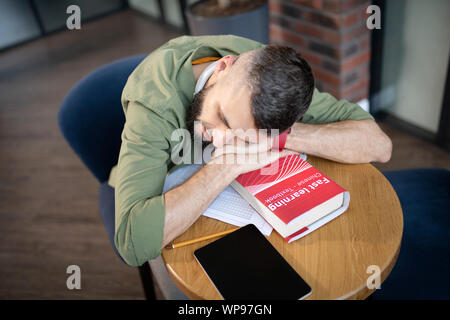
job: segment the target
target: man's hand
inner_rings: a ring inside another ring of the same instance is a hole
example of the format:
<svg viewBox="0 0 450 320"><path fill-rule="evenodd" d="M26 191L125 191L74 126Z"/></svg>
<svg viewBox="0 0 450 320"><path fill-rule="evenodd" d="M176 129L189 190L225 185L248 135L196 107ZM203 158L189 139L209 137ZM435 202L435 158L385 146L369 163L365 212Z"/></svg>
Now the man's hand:
<svg viewBox="0 0 450 320"><path fill-rule="evenodd" d="M192 225L222 191L240 174L261 168L277 160L281 157L295 153L292 151L286 151L280 152L271 150L272 143L253 144L249 143L233 145L229 144L215 150L209 162L193 176L182 185L169 191L165 195L165 218L163 247L185 231L188 227Z"/></svg>
<svg viewBox="0 0 450 320"><path fill-rule="evenodd" d="M259 169L266 166L282 157L297 153L291 150L285 150L281 152L272 150L273 141L272 139L268 139L260 143L248 143L244 141L232 145L228 144L214 150L210 164L213 165L223 165L228 169L240 174Z"/></svg>

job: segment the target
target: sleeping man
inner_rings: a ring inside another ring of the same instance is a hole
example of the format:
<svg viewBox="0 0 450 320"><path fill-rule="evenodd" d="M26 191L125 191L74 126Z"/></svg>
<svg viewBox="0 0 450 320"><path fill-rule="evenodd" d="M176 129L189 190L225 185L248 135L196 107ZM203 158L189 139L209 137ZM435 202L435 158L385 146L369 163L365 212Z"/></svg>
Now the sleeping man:
<svg viewBox="0 0 450 320"><path fill-rule="evenodd" d="M161 249L182 233L196 221L214 199L240 174L260 168L291 152L304 153L344 163L387 162L391 157L392 144L370 115L359 106L318 91L314 86L314 78L308 63L293 49L284 46L266 45L241 37L226 35L222 36L179 37L171 40L147 56L130 76L122 93L122 104L126 117L118 163L111 172L109 184L115 188L115 244L120 254L129 265L137 266L160 255ZM210 160L193 176L183 184L163 194L162 190L167 173L174 165L171 154L180 142L173 138L173 132L185 128L215 147ZM242 164L228 159L240 153L258 153L260 160ZM272 151L275 143L281 144L285 151ZM283 133L280 139L274 132ZM243 136L242 132L255 132ZM239 148L231 148L239 142Z"/></svg>

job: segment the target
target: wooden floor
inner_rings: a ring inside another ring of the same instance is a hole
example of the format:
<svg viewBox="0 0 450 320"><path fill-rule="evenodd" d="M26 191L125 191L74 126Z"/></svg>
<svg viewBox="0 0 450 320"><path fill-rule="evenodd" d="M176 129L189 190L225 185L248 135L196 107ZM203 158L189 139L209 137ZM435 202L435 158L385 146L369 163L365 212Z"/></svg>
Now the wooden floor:
<svg viewBox="0 0 450 320"><path fill-rule="evenodd" d="M69 148L59 131L57 123L57 114L61 101L70 88L83 76L99 66L126 56L149 52L179 34L168 30L131 11L125 11L82 25L82 30L61 32L0 53L0 218L0 299L143 299L143 294L137 270L122 263L113 252L98 212L97 193L98 183ZM450 155L441 149L404 134L390 127L384 127L394 142L394 153L390 163L376 166L383 170L419 167L445 167L450 170ZM82 290L69 291L66 287L66 268L70 265L78 265L81 269Z"/></svg>
<svg viewBox="0 0 450 320"><path fill-rule="evenodd" d="M380 126L391 139L393 143L392 159L387 163L373 163L374 166L381 171L420 168L444 168L450 171L450 153L447 151L435 145L409 135L384 123L379 123Z"/></svg>
<svg viewBox="0 0 450 320"><path fill-rule="evenodd" d="M57 113L61 102L68 90L83 76L99 66L123 57L150 52L170 39L180 34L168 30L139 15L125 11L82 25L82 30L61 32L0 53L0 217L0 298L87 299L144 299L137 269L125 265L114 254L99 215L97 194L98 183L71 150L61 135L57 123ZM80 266L82 278L82 291L69 291L66 287L66 267L73 264Z"/></svg>

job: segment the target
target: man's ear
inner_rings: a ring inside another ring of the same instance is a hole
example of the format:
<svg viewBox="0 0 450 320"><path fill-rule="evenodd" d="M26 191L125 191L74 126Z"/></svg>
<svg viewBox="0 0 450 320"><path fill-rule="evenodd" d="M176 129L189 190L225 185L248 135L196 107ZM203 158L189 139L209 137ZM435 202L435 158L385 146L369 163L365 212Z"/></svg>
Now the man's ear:
<svg viewBox="0 0 450 320"><path fill-rule="evenodd" d="M235 60L235 57L232 55L227 55L218 60L217 64L216 64L214 69L215 73L218 73L227 69L232 66Z"/></svg>

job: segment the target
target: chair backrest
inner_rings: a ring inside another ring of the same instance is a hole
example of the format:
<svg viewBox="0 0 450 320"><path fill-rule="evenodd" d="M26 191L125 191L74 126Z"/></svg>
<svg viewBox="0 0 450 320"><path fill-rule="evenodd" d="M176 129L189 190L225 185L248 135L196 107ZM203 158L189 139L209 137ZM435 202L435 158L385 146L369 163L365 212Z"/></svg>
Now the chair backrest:
<svg viewBox="0 0 450 320"><path fill-rule="evenodd" d="M58 120L61 131L71 147L98 180L102 183L108 180L111 168L117 163L121 142L121 135L125 121L121 100L122 91L129 76L146 55L138 55L118 60L93 71L78 82L70 91L65 98L58 114Z"/></svg>

